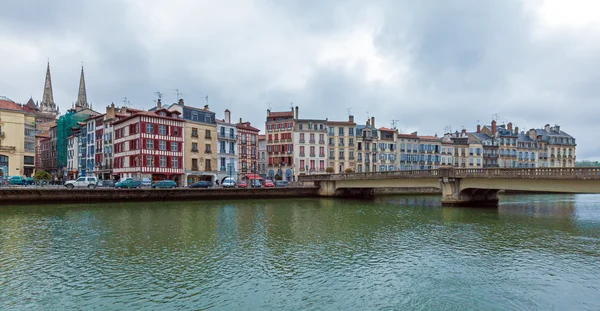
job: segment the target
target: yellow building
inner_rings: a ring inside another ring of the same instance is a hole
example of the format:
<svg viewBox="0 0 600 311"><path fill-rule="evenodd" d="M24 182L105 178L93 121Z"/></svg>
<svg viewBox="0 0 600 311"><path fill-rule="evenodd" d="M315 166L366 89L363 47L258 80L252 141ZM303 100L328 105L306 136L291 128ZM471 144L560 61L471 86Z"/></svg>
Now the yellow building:
<svg viewBox="0 0 600 311"><path fill-rule="evenodd" d="M7 98L0 96L0 173L3 177L12 176L33 176L35 164L35 114L23 111L22 106Z"/></svg>
<svg viewBox="0 0 600 311"><path fill-rule="evenodd" d="M356 129L356 123L354 122L354 118L351 114L348 121L328 121L328 150L329 154L328 167L334 168L334 173L344 173L345 170L349 168L356 172L357 166L355 155L356 153L356 137L355 133Z"/></svg>
<svg viewBox="0 0 600 311"><path fill-rule="evenodd" d="M216 180L218 171L217 154L217 129L215 113L209 110L208 104L202 108L198 108L184 104L183 98L178 103L171 105L167 110L174 111L179 111L182 117L185 121L184 138L185 185L202 180L214 182Z"/></svg>

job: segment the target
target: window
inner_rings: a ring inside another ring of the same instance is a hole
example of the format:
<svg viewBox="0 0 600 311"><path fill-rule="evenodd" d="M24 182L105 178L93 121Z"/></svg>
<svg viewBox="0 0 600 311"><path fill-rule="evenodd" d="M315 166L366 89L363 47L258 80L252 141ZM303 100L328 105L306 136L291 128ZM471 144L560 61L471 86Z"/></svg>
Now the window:
<svg viewBox="0 0 600 311"><path fill-rule="evenodd" d="M164 168L166 167L167 157L165 156L160 156L159 159L159 167Z"/></svg>
<svg viewBox="0 0 600 311"><path fill-rule="evenodd" d="M300 146L299 152L300 156L304 156L305 152L305 148L304 146Z"/></svg>
<svg viewBox="0 0 600 311"><path fill-rule="evenodd" d="M212 170L211 165L211 160L209 159L205 159L205 171L210 171Z"/></svg>
<svg viewBox="0 0 600 311"><path fill-rule="evenodd" d="M173 136L174 136L178 137L179 135L179 128L177 127L173 127Z"/></svg>
<svg viewBox="0 0 600 311"><path fill-rule="evenodd" d="M165 151L166 149L166 141L162 140L160 141L159 142L159 150Z"/></svg>
<svg viewBox="0 0 600 311"><path fill-rule="evenodd" d="M349 146L354 146L354 139L353 138L349 138Z"/></svg>
<svg viewBox="0 0 600 311"><path fill-rule="evenodd" d="M154 140L150 139L147 139L146 142L146 149L148 149L153 150L154 148Z"/></svg>
<svg viewBox="0 0 600 311"><path fill-rule="evenodd" d="M198 159L192 159L192 170L198 170Z"/></svg>
<svg viewBox="0 0 600 311"><path fill-rule="evenodd" d="M339 138L339 146L344 146L344 138Z"/></svg>
<svg viewBox="0 0 600 311"><path fill-rule="evenodd" d="M328 128L329 130L329 135L332 135L333 137L334 133L334 127L330 127Z"/></svg>
<svg viewBox="0 0 600 311"><path fill-rule="evenodd" d="M299 130L303 130L303 124L299 124Z"/></svg>
<svg viewBox="0 0 600 311"><path fill-rule="evenodd" d="M151 167L155 166L154 165L153 160L154 162L154 156L150 155L147 155L146 158L146 166Z"/></svg>
<svg viewBox="0 0 600 311"><path fill-rule="evenodd" d="M179 164L178 157L172 157L171 163L172 168L179 168Z"/></svg>
<svg viewBox="0 0 600 311"><path fill-rule="evenodd" d="M350 136L354 136L354 128L349 128L348 132Z"/></svg>
<svg viewBox="0 0 600 311"><path fill-rule="evenodd" d="M146 126L146 133L151 134L153 133L153 128L154 128L153 124L149 123L147 123Z"/></svg>
<svg viewBox="0 0 600 311"><path fill-rule="evenodd" d="M211 137L211 131L207 129L206 131L205 129L205 137L206 139L210 139Z"/></svg>
<svg viewBox="0 0 600 311"><path fill-rule="evenodd" d="M196 128L192 128L191 136L194 137L198 137L198 129Z"/></svg>
<svg viewBox="0 0 600 311"><path fill-rule="evenodd" d="M344 134L344 127L340 127L339 126L338 131L339 136L343 136Z"/></svg>
<svg viewBox="0 0 600 311"><path fill-rule="evenodd" d="M304 160L300 160L300 170L303 171L305 170L305 163L304 165L305 161Z"/></svg>
<svg viewBox="0 0 600 311"><path fill-rule="evenodd" d="M211 153L211 144L206 144L205 147L205 153Z"/></svg>
<svg viewBox="0 0 600 311"><path fill-rule="evenodd" d="M178 150L178 143L176 142L171 142L171 151L173 151L177 152Z"/></svg>
<svg viewBox="0 0 600 311"><path fill-rule="evenodd" d="M166 135L167 131L166 130L166 126L164 125L159 125L158 130L158 134L161 135Z"/></svg>
<svg viewBox="0 0 600 311"><path fill-rule="evenodd" d="M34 151L35 149L35 144L32 142L25 142L25 143L24 147L26 151Z"/></svg>
<svg viewBox="0 0 600 311"><path fill-rule="evenodd" d="M24 156L24 164L29 165L33 165L34 163L34 157L32 156Z"/></svg>

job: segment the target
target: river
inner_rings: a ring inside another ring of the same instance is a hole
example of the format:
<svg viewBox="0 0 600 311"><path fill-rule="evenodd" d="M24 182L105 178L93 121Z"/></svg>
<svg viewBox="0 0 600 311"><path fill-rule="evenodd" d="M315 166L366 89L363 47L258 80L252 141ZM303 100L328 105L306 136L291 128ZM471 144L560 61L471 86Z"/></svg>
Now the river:
<svg viewBox="0 0 600 311"><path fill-rule="evenodd" d="M440 208L439 196L390 196L368 201L321 199L107 204L81 205L0 206L0 309L4 310L600 310L600 195L504 195L497 209L459 208Z"/></svg>

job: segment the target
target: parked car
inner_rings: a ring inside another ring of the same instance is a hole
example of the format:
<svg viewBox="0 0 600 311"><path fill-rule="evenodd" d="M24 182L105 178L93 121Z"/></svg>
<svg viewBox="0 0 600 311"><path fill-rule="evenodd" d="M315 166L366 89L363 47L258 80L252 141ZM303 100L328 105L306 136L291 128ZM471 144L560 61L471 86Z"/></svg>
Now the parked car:
<svg viewBox="0 0 600 311"><path fill-rule="evenodd" d="M176 188L177 186L176 182L172 180L162 180L155 182L152 186L152 188Z"/></svg>
<svg viewBox="0 0 600 311"><path fill-rule="evenodd" d="M188 185L188 188L210 188L212 184L210 181L198 181L198 182Z"/></svg>
<svg viewBox="0 0 600 311"><path fill-rule="evenodd" d="M289 182L288 181L278 180L279 181L275 181L275 186L278 187L285 187L289 186Z"/></svg>
<svg viewBox="0 0 600 311"><path fill-rule="evenodd" d="M252 180L250 184L252 188L253 187L257 187L258 188L263 186L260 180L256 179L254 180Z"/></svg>
<svg viewBox="0 0 600 311"><path fill-rule="evenodd" d="M26 183L26 185L34 185L35 183L34 178L32 177L27 177L25 181Z"/></svg>
<svg viewBox="0 0 600 311"><path fill-rule="evenodd" d="M141 182L132 178L125 178L115 184L115 188L140 188L141 186Z"/></svg>
<svg viewBox="0 0 600 311"><path fill-rule="evenodd" d="M236 187L236 183L233 179L227 178L223 180L221 184L223 188L234 188Z"/></svg>
<svg viewBox="0 0 600 311"><path fill-rule="evenodd" d="M112 180L101 180L97 182L97 187L111 187L109 188L115 187L115 182Z"/></svg>
<svg viewBox="0 0 600 311"><path fill-rule="evenodd" d="M237 187L242 188L247 188L248 186L247 182L244 180L240 181L239 180L239 184L238 182Z"/></svg>
<svg viewBox="0 0 600 311"><path fill-rule="evenodd" d="M69 189L78 188L96 188L97 184L97 179L94 177L79 177L78 179L74 180L70 180L65 182L64 186Z"/></svg>
<svg viewBox="0 0 600 311"><path fill-rule="evenodd" d="M8 178L8 183L11 185L23 185L23 178L20 176L12 176Z"/></svg>
<svg viewBox="0 0 600 311"><path fill-rule="evenodd" d="M274 187L274 185L273 181L269 180L265 180L263 185L265 186L263 187Z"/></svg>
<svg viewBox="0 0 600 311"><path fill-rule="evenodd" d="M152 181L148 178L142 178L141 185L144 187L151 187L152 185Z"/></svg>

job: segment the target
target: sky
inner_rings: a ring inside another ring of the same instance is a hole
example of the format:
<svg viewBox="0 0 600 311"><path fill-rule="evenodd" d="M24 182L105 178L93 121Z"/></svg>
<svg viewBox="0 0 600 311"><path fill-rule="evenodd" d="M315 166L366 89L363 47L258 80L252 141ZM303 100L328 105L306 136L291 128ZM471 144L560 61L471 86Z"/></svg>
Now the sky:
<svg viewBox="0 0 600 311"><path fill-rule="evenodd" d="M101 1L41 0L3 1L0 13L0 94L24 104L30 97L41 101L47 60L50 60L55 103L65 112L77 98L80 69L84 65L88 99L98 112L113 102L122 106L125 96L132 107L148 109L154 106L158 91L163 94L163 104L177 101L177 90L188 105L204 107L207 95L210 109L221 119L225 109L231 109L233 120L243 119L263 130L267 109L282 111L298 105L300 118L325 118L346 121L350 112L359 124L374 116L378 127L390 127L393 119L402 133L418 131L419 135L442 135L446 129L475 131L477 124L486 125L495 117L500 124L510 122L522 130L556 124L577 139L577 157L581 160L600 160L600 145L595 138L598 128L600 85L600 0L370 0L325 1L319 0L169 0L105 0Z"/></svg>

